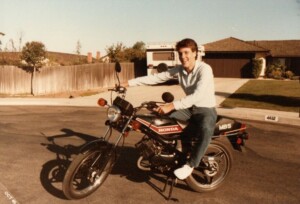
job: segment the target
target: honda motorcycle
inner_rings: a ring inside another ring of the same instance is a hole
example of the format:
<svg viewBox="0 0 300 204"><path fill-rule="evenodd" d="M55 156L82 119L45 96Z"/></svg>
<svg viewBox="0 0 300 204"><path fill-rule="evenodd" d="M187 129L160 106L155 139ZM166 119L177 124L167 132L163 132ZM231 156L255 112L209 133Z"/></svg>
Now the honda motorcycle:
<svg viewBox="0 0 300 204"><path fill-rule="evenodd" d="M103 184L110 173L118 157L118 148L123 138L124 140L130 131L138 131L144 135L140 141L135 145L140 155L137 161L137 167L144 171L151 171L155 173L160 173L166 176L166 182L163 192L170 182L170 187L167 199L171 199L173 187L176 183L176 178L172 171L186 163L188 155L181 147L180 136L186 125L179 121L166 115L161 115L153 110L161 103L169 103L174 99L173 95L167 92L162 95L164 102L159 102L153 101L143 102L140 106L135 107L129 102L125 100L126 92L126 88L121 86L118 74L121 70L120 66L116 67L116 75L119 83L113 89L109 89L112 93L117 92L116 96L113 101L111 96L111 105L104 99L99 99L98 104L103 107L107 107L107 115L108 119L105 122L107 129L103 137L88 143L81 149L81 153L74 158L67 170L63 182L63 192L68 199L81 199L93 193ZM184 180L190 188L197 192L207 192L212 191L220 187L228 176L232 166L232 149L240 150L248 136L245 125L232 119L220 116L218 116L215 129L214 134L206 152L198 167L194 168L192 174ZM118 132L117 137L111 137L113 130ZM191 146L195 141L191 141Z"/></svg>

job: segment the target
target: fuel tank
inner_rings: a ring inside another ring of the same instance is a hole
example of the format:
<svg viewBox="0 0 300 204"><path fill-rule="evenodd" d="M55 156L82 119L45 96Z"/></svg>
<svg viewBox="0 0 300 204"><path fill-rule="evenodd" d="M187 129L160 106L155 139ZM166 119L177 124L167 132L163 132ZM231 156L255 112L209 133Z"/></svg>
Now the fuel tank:
<svg viewBox="0 0 300 204"><path fill-rule="evenodd" d="M168 117L166 116L158 116L154 114L148 114L144 115L138 115L136 119L138 121L142 124L147 127L154 132L161 135L167 135L180 134L182 131L182 127L178 124L176 120Z"/></svg>

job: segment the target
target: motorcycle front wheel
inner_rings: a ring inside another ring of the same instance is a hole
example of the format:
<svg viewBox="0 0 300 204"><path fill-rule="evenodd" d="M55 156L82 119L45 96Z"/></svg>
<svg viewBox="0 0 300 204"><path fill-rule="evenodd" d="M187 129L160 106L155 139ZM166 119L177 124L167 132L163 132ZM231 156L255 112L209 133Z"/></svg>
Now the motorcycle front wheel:
<svg viewBox="0 0 300 204"><path fill-rule="evenodd" d="M186 179L186 183L194 190L197 192L209 192L215 190L221 186L224 182L228 175L231 169L232 161L232 153L225 144L219 141L213 140L210 144L199 166L193 170L192 174Z"/></svg>
<svg viewBox="0 0 300 204"><path fill-rule="evenodd" d="M63 182L63 191L65 195L68 199L80 199L86 197L91 194L99 188L104 182L108 176L111 171L113 164L115 160L115 154L114 152L108 155L106 151L102 150L94 150L81 154L77 155L75 159L73 160L66 173Z"/></svg>

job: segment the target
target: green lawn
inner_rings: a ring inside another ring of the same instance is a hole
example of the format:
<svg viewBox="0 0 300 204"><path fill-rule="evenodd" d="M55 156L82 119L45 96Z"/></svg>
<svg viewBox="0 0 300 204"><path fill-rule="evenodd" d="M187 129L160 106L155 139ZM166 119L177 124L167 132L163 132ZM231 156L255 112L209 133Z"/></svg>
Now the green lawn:
<svg viewBox="0 0 300 204"><path fill-rule="evenodd" d="M273 80L250 80L241 87L233 94L224 101L220 106L227 107L242 107L249 108L266 109L284 111L294 112L298 112L300 107L300 84L298 80L289 81Z"/></svg>

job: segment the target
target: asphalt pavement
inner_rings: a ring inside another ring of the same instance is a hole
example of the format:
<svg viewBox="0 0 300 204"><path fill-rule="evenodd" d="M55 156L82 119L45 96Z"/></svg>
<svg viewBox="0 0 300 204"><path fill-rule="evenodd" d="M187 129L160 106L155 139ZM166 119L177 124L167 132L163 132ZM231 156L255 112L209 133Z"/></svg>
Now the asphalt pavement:
<svg viewBox="0 0 300 204"><path fill-rule="evenodd" d="M300 113L258 109L240 108L225 108L219 106L222 102L224 100L233 93L241 86L248 81L248 79L226 78L215 78L215 85L217 105L217 110L218 114L238 119L246 119L250 120L261 121L291 125L300 126ZM17 97L9 98L0 98L0 105L21 105L59 106L72 106L91 107L98 106L97 103L98 98L104 98L109 100L111 92L103 92L90 96L70 98L34 98L36 97L28 98L15 98ZM135 107L146 101L161 101L161 97L162 93L167 91L173 93L175 100L184 96L183 92L178 84L171 84L167 85L146 86L132 87L128 87L127 90L126 100L130 101Z"/></svg>

